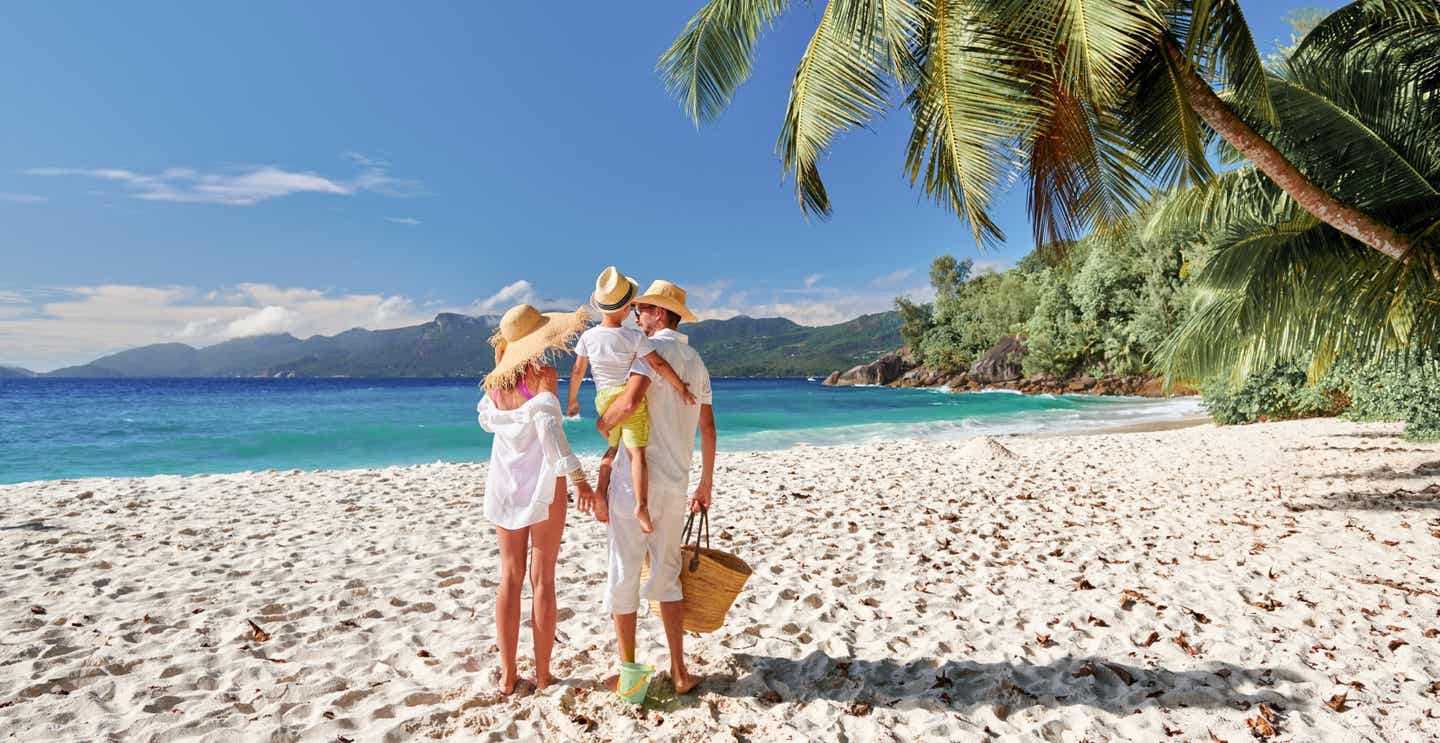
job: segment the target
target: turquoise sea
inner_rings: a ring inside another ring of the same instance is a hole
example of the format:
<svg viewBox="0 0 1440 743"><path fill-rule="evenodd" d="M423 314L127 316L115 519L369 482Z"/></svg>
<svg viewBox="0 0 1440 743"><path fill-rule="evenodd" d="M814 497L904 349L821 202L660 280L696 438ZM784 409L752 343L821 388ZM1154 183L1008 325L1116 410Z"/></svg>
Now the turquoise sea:
<svg viewBox="0 0 1440 743"><path fill-rule="evenodd" d="M0 483L94 476L218 473L273 469L324 469L485 460L491 439L476 423L475 406L481 394L474 379L202 379L68 380L0 379ZM953 394L937 390L900 390L885 388L828 388L805 379L718 379L713 383L720 451L775 449L802 444L840 444L904 438L953 438L978 434L1074 430L1182 417L1199 412L1198 401L1070 396L1025 396L1000 392ZM592 388L587 384L581 394L586 417L565 424L574 446L583 453L600 453L604 446L593 428Z"/></svg>

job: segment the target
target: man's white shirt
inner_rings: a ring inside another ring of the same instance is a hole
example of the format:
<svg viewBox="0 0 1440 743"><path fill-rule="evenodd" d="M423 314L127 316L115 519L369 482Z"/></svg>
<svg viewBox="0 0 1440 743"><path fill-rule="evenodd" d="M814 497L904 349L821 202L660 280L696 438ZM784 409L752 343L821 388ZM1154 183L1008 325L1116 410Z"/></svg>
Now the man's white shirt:
<svg viewBox="0 0 1440 743"><path fill-rule="evenodd" d="M696 398L698 405L687 405L669 384L653 383L649 386L647 399L650 424L649 442L646 448L651 502L662 497L686 497L701 406L712 404L713 398L710 376L701 356L688 344L688 337L674 330L664 329L649 337L650 343L671 366ZM610 482L610 510L612 517L633 518L634 498L628 455L622 446L616 458Z"/></svg>

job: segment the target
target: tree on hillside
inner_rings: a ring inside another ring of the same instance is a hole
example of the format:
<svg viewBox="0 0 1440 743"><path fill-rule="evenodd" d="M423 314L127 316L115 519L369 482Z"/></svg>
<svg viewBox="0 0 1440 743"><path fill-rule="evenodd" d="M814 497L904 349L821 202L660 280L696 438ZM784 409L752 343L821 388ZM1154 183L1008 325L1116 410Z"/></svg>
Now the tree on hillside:
<svg viewBox="0 0 1440 743"><path fill-rule="evenodd" d="M1024 174L1037 245L1113 224L1146 198L1146 181L1163 187L1210 182L1215 176L1206 152L1216 133L1312 217L1393 260L1405 260L1414 240L1432 240L1428 225L1397 224L1322 186L1282 150L1284 131L1259 54L1237 0L828 0L796 69L777 142L784 169L794 178L800 205L807 213L828 214L832 206L818 164L838 134L868 124L902 95L913 122L903 172L931 198L966 221L982 246L1004 238L988 212L991 199L1018 174ZM789 0L710 0L694 15L658 62L667 88L697 125L717 118L750 73L758 36L792 5ZM1361 0L1334 12L1321 27L1339 39L1400 40L1440 29L1440 0Z"/></svg>

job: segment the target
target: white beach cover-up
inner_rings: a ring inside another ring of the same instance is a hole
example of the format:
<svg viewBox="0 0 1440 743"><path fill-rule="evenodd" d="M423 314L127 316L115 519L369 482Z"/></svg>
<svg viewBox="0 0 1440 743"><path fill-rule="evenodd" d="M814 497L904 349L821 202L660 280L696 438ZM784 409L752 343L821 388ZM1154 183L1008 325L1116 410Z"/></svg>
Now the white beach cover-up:
<svg viewBox="0 0 1440 743"><path fill-rule="evenodd" d="M556 479L580 467L579 461L572 451L562 427L563 415L558 398L552 392L542 392L514 410L499 410L487 394L477 405L479 426L494 435L483 513L489 521L505 529L517 530L545 520L556 491Z"/></svg>

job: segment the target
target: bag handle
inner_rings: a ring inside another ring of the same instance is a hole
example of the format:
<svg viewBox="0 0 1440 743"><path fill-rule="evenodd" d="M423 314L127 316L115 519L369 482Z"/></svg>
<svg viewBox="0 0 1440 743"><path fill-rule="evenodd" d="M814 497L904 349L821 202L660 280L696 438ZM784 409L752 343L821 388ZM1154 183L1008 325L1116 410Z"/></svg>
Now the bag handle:
<svg viewBox="0 0 1440 743"><path fill-rule="evenodd" d="M708 509L702 507L699 513L700 521L698 528L695 523L696 513L692 511L687 518L682 538L682 544L691 542L692 529L694 533L694 550L687 566L688 570L693 573L699 569L699 559L701 547L702 534L703 532L704 547L709 548L710 540L708 518Z"/></svg>

